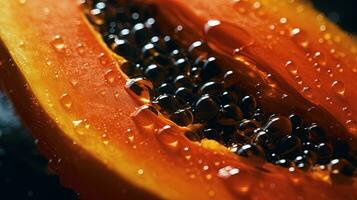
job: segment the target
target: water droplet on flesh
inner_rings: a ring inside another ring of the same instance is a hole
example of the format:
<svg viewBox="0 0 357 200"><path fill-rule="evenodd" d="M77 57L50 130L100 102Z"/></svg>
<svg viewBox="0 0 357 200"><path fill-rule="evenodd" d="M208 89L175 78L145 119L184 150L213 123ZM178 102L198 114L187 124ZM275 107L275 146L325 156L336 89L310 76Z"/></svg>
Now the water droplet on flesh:
<svg viewBox="0 0 357 200"><path fill-rule="evenodd" d="M344 95L345 91L345 87L344 84L340 81L334 81L331 86L331 87L336 93L340 95Z"/></svg>
<svg viewBox="0 0 357 200"><path fill-rule="evenodd" d="M172 152L177 152L179 149L180 142L177 140L177 136L174 135L172 128L170 125L165 125L164 127L159 130L158 131L156 136L158 140L165 148L166 149Z"/></svg>
<svg viewBox="0 0 357 200"><path fill-rule="evenodd" d="M216 50L221 53L231 56L235 49L242 49L251 45L254 44L254 39L247 31L236 24L233 24L222 21L216 20L209 20L205 25L204 30L205 38L208 44L212 49Z"/></svg>
<svg viewBox="0 0 357 200"><path fill-rule="evenodd" d="M287 70L289 72L294 75L296 75L298 70L298 68L296 64L292 61L287 61L285 65L285 67Z"/></svg>
<svg viewBox="0 0 357 200"><path fill-rule="evenodd" d="M60 52L64 52L66 47L64 43L64 41L62 37L58 35L56 35L51 42L51 44L55 49L56 51Z"/></svg>
<svg viewBox="0 0 357 200"><path fill-rule="evenodd" d="M67 94L63 94L60 98L60 102L63 107L67 110L70 110L72 107L72 103L73 105L71 97Z"/></svg>

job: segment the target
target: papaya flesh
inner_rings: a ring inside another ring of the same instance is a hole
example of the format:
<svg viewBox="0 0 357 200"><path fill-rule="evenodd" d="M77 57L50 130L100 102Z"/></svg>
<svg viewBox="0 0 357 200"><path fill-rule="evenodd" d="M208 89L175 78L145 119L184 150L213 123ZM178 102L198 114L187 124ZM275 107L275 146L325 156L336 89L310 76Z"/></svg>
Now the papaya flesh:
<svg viewBox="0 0 357 200"><path fill-rule="evenodd" d="M343 178L339 183L332 182L329 172L322 170L305 172L292 168L288 170L268 163L257 167L250 160L233 155L225 148L213 141L203 141L199 144L190 142L184 135L186 129L178 126L161 116L157 116L143 107L143 103L125 88L127 76L118 68L126 61L112 54L85 18L79 4L73 1L30 0L15 2L0 1L1 16L0 21L1 55L1 78L2 86L13 100L21 116L39 140L39 146L47 157L53 161L49 164L61 177L62 183L75 189L83 199L117 199L121 198L134 199L140 198L153 199L206 199L210 198L225 199L294 199L298 198L355 199L357 186L355 178ZM356 96L353 90L354 65L356 61L356 52L352 40L334 26L326 22L331 32L330 37L340 36L331 44L341 57L337 60L346 72L340 76L334 73L344 85L344 97L336 96L331 89L322 90L330 95L336 106L332 106L323 101L317 104L329 113L333 113L336 121L348 132L333 132L331 136L351 138L352 145L355 137L353 126L347 126L344 121L348 119L335 109L343 104L353 111L356 105L352 103ZM191 30L195 30L205 24L207 18L235 19L228 14L232 6L230 1L218 1L208 2L196 0L184 5L181 1L151 1L158 4L159 11L172 25L178 21ZM244 48L255 61L269 67L267 71L278 77L278 83L285 82L292 94L297 95L297 84L292 82L277 66L287 52L275 43L272 47L277 54L269 55L272 51L266 49L264 40L260 41L258 37L265 34L255 34L249 32L265 23L251 15L240 15L240 19L253 26L243 26L235 31L246 31L255 38L256 49ZM289 11L295 9L294 5L271 0L265 2L277 6L273 9L262 7L268 24L274 17L274 10L285 12L287 20L299 24L302 30L312 37L320 36L314 25L304 23L298 16L290 16ZM280 44L294 52L297 47L287 38L282 39L274 34L272 38L285 43ZM307 71L305 75L302 71L300 76L308 82L318 76L310 77L307 65L299 65L299 69ZM305 17L313 17L317 14L307 5L298 3L303 7ZM176 18L168 11L181 12L182 18ZM328 51L324 45L317 43L311 46ZM300 62L301 52L297 50L294 62ZM324 94L319 92L311 92L320 100ZM333 56L326 56L329 62L335 61ZM348 120L356 120L352 113ZM202 32L192 32L198 36ZM265 53L272 59L266 59ZM222 51L225 57L228 52ZM322 78L323 84L328 81Z"/></svg>

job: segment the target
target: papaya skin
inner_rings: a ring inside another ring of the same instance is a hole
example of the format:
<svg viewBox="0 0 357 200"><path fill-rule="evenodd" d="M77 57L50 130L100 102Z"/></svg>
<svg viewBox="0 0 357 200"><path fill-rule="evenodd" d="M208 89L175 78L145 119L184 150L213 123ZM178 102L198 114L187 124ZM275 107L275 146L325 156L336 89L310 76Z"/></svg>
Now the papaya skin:
<svg viewBox="0 0 357 200"><path fill-rule="evenodd" d="M60 176L64 185L74 188L82 199L144 199L207 199L211 198L224 199L250 198L263 199L295 199L299 197L310 199L353 199L356 195L357 184L354 178L346 179L334 184L326 171L304 172L297 170L293 173L268 163L257 167L250 160L235 156L215 142L205 141L200 144L190 142L183 135L184 130L161 117L157 117L150 113L143 113L140 118L130 117L142 103L125 90L124 86L127 78L118 68L125 61L120 57L115 59L86 21L78 4L71 0L56 1L48 0L32 0L25 3L11 2L0 0L0 11L3 15L0 19L1 57L1 79L2 87L10 96L23 119L38 140L41 150L51 160L50 165ZM227 171L226 165L240 171L232 176L219 177L217 172L223 168ZM107 80L108 70L113 75L115 84ZM151 128L140 126L140 122L151 123ZM168 123L172 128L164 129ZM66 48L62 48L62 40ZM173 140L175 145L170 145Z"/></svg>

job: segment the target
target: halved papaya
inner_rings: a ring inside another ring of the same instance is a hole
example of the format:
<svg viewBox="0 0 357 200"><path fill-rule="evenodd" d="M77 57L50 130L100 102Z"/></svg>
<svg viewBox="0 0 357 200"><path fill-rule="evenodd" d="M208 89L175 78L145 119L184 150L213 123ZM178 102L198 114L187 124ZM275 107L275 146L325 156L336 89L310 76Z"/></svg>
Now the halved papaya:
<svg viewBox="0 0 357 200"><path fill-rule="evenodd" d="M50 161L50 166L59 174L64 185L74 188L82 199L194 199L303 199L356 199L357 184L355 177L333 176L321 167L306 171L291 167L287 169L270 163L235 155L226 147L213 140L204 139L198 142L192 142L184 134L196 127L180 127L149 105L149 93L138 97L127 85L128 76L120 69L127 61L111 51L87 19L80 5L76 2L68 0L59 1L43 0L15 1L0 1L1 76L2 88L9 94L25 122L39 141L39 146ZM199 38L207 41L209 48L227 63L234 64L231 68L246 76L239 83L247 91L255 91L254 84L243 84L255 79L269 95L264 95L258 102L266 112L285 115L293 110L304 116L304 120L318 123L326 129L330 140L348 143L350 157L355 158L356 118L355 111L357 94L354 90L356 73L356 48L354 40L326 20L306 3L268 0L259 3L251 1L209 1L192 0L188 3L184 1L139 0L140 5L146 3L156 5L160 19L169 25L159 27L163 29L181 24L187 31L177 33L183 46ZM280 104L277 100L282 96L289 99Z"/></svg>

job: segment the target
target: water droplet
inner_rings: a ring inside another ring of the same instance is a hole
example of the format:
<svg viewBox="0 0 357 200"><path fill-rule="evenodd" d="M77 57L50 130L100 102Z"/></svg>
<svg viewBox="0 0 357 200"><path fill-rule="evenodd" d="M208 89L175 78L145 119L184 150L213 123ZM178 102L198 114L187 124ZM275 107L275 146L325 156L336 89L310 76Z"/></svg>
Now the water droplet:
<svg viewBox="0 0 357 200"><path fill-rule="evenodd" d="M70 83L72 86L73 87L75 88L75 86L76 88L79 82L77 79L72 79L71 78Z"/></svg>
<svg viewBox="0 0 357 200"><path fill-rule="evenodd" d="M141 127L152 128L155 119L154 118L152 115L156 115L158 114L157 110L153 107L149 105L143 105L134 112L131 115L132 120L138 125Z"/></svg>
<svg viewBox="0 0 357 200"><path fill-rule="evenodd" d="M77 134L82 135L83 135L87 132L90 127L90 125L88 124L86 119L82 120L83 119L79 119L77 120L73 120L72 123L75 130Z"/></svg>
<svg viewBox="0 0 357 200"><path fill-rule="evenodd" d="M320 25L319 29L321 30L319 31L323 31L321 32L326 31L326 27L323 23L322 25Z"/></svg>
<svg viewBox="0 0 357 200"><path fill-rule="evenodd" d="M285 65L285 67L288 71L289 72L294 75L295 75L297 74L298 68L296 64L292 61L287 61Z"/></svg>
<svg viewBox="0 0 357 200"><path fill-rule="evenodd" d="M159 130L158 131L156 136L159 142L168 150L172 152L177 152L179 149L180 142L177 140L177 136L174 135L172 128L170 125L165 125L164 127Z"/></svg>
<svg viewBox="0 0 357 200"><path fill-rule="evenodd" d="M351 120L347 120L346 123L348 131L355 134L357 133L357 123L355 121Z"/></svg>
<svg viewBox="0 0 357 200"><path fill-rule="evenodd" d="M78 43L80 44L77 44L77 50L79 54L83 55L85 52L85 48L83 44L82 43Z"/></svg>
<svg viewBox="0 0 357 200"><path fill-rule="evenodd" d="M352 116L352 111L347 107L343 107L342 110L347 116Z"/></svg>
<svg viewBox="0 0 357 200"><path fill-rule="evenodd" d="M220 169L219 168L218 175L219 177L224 178L228 178L239 173L241 171L237 168L235 168L231 166L227 166L225 167L224 167Z"/></svg>
<svg viewBox="0 0 357 200"><path fill-rule="evenodd" d="M24 47L25 46L25 42L24 41L20 41L19 46L20 47Z"/></svg>
<svg viewBox="0 0 357 200"><path fill-rule="evenodd" d="M115 71L111 70L108 70L105 74L104 76L106 81L108 81L106 82L112 85L116 83L120 77L117 72L116 74Z"/></svg>
<svg viewBox="0 0 357 200"><path fill-rule="evenodd" d="M302 85L303 82L301 77L298 75L295 76L295 80L296 80L298 84Z"/></svg>
<svg viewBox="0 0 357 200"><path fill-rule="evenodd" d="M99 60L102 65L105 66L107 63L107 59L104 53L101 53L99 56Z"/></svg>
<svg viewBox="0 0 357 200"><path fill-rule="evenodd" d="M51 44L55 49L56 51L60 52L64 52L66 47L64 43L64 41L62 37L58 35L56 35L51 42Z"/></svg>
<svg viewBox="0 0 357 200"><path fill-rule="evenodd" d="M135 78L127 80L125 88L129 93L140 97L140 100L144 102L145 103L150 103L150 101L153 95L153 85L150 81L143 78Z"/></svg>
<svg viewBox="0 0 357 200"><path fill-rule="evenodd" d="M209 20L205 25L204 30L205 38L209 46L213 49L221 53L231 56L235 49L242 49L251 45L254 43L254 39L247 31L236 24L233 24L222 21L216 20Z"/></svg>
<svg viewBox="0 0 357 200"><path fill-rule="evenodd" d="M306 86L304 87L303 88L301 92L304 93L302 94L309 98L312 98L312 92L310 87Z"/></svg>
<svg viewBox="0 0 357 200"><path fill-rule="evenodd" d="M321 88L321 83L319 79L315 79L314 82L314 83L317 88Z"/></svg>
<svg viewBox="0 0 357 200"><path fill-rule="evenodd" d="M143 169L139 169L137 172L139 176L140 174L140 176L144 174L144 170Z"/></svg>
<svg viewBox="0 0 357 200"><path fill-rule="evenodd" d="M340 95L344 95L345 91L345 87L344 84L340 81L334 81L331 86L331 87L336 93Z"/></svg>
<svg viewBox="0 0 357 200"><path fill-rule="evenodd" d="M307 36L305 32L299 28L293 28L290 33L290 35L294 42L298 45L306 49L307 48L309 44Z"/></svg>
<svg viewBox="0 0 357 200"><path fill-rule="evenodd" d="M286 24L287 22L287 18L283 17L281 18L280 18L279 22L282 24Z"/></svg>
<svg viewBox="0 0 357 200"><path fill-rule="evenodd" d="M322 66L325 66L327 61L326 60L325 56L320 52L318 51L317 53L316 51L313 57L316 61L316 62Z"/></svg>
<svg viewBox="0 0 357 200"><path fill-rule="evenodd" d="M48 57L44 60L46 60L46 65L50 66L51 64L52 66L52 62L51 61Z"/></svg>
<svg viewBox="0 0 357 200"><path fill-rule="evenodd" d="M71 97L67 94L63 94L60 98L60 102L63 107L67 110L70 110L72 107L72 101Z"/></svg>
<svg viewBox="0 0 357 200"><path fill-rule="evenodd" d="M272 87L276 87L277 83L276 85L276 81L272 75L273 74L267 74L264 78L265 82Z"/></svg>
<svg viewBox="0 0 357 200"><path fill-rule="evenodd" d="M97 8L90 10L89 13L88 18L89 16L90 21L97 25L103 25L105 21L104 20L104 14L102 10Z"/></svg>
<svg viewBox="0 0 357 200"><path fill-rule="evenodd" d="M247 13L246 12L251 6L250 2L249 2L246 0L235 0L233 6L235 9L236 10L240 13L243 14Z"/></svg>

